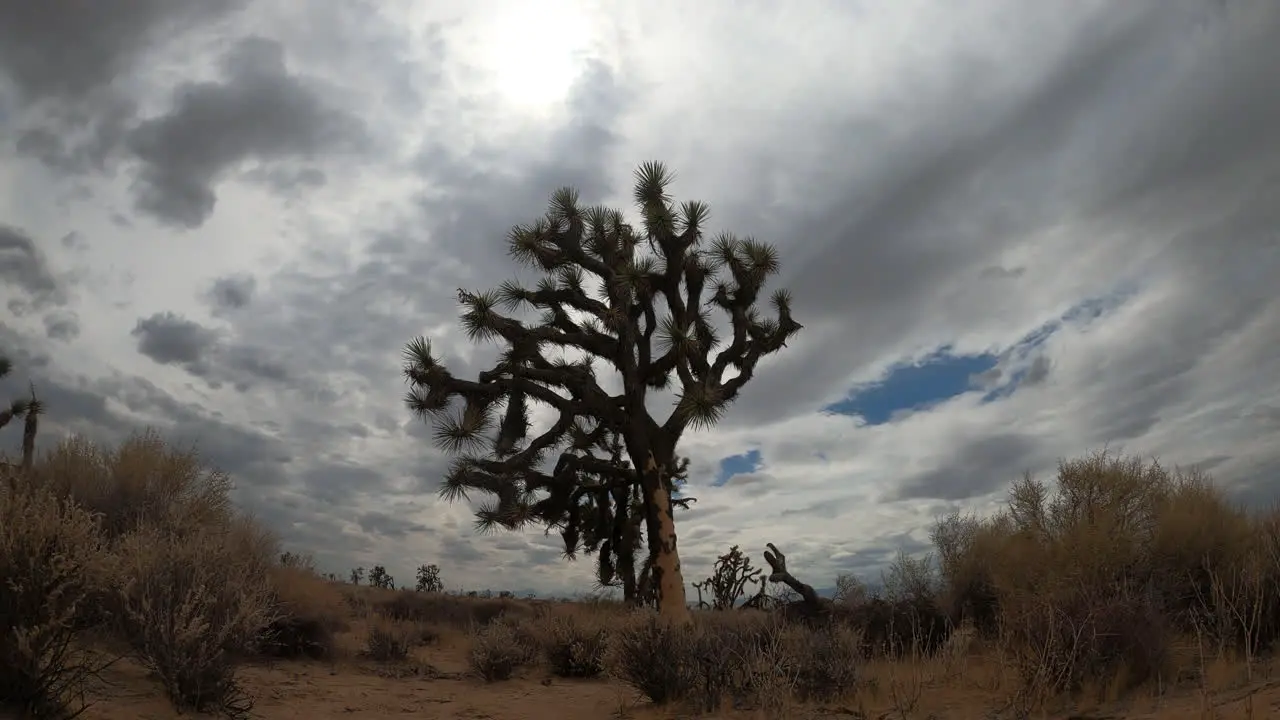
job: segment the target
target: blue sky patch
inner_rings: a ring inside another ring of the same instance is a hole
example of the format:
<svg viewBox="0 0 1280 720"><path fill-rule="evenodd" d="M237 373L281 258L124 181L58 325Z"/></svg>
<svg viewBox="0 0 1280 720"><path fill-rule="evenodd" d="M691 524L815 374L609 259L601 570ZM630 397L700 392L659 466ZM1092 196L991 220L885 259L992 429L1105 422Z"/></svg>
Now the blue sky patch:
<svg viewBox="0 0 1280 720"><path fill-rule="evenodd" d="M1040 350L1050 337L1067 325L1087 325L1120 307L1137 293L1138 287L1133 283L1126 283L1109 293L1081 301L1056 318L1037 327L1007 349L997 352L962 355L955 354L951 345L943 346L921 360L894 365L882 380L857 387L842 400L823 407L822 412L850 416L859 416L870 426L891 422L898 413L929 408L970 391L983 391L982 403L987 403L1009 396L1024 384L1036 384L1044 380L1051 368L1048 358Z"/></svg>
<svg viewBox="0 0 1280 720"><path fill-rule="evenodd" d="M724 458L720 461L719 470L712 486L722 486L731 478L736 475L753 472L760 469L763 465L760 452L756 449L752 449L745 453Z"/></svg>
<svg viewBox="0 0 1280 720"><path fill-rule="evenodd" d="M948 347L943 347L917 363L894 365L883 380L857 388L846 398L823 408L824 412L852 416L861 416L868 425L877 425L889 422L898 412L929 407L973 389L973 377L996 367L998 356L990 353L971 355L954 355Z"/></svg>

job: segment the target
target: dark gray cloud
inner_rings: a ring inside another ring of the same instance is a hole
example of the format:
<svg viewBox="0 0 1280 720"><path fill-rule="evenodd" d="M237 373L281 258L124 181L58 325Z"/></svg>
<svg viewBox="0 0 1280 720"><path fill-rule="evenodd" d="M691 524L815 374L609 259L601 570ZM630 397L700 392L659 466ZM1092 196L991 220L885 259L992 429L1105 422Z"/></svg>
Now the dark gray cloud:
<svg viewBox="0 0 1280 720"><path fill-rule="evenodd" d="M204 379L216 389L224 382L230 382L237 390L246 391L258 381L282 383L291 379L291 373L281 360L270 355L266 348L230 342L225 334L171 312L161 312L138 320L130 334L136 339L138 352L159 364L179 366L191 374Z"/></svg>
<svg viewBox="0 0 1280 720"><path fill-rule="evenodd" d="M215 17L243 4L243 0L133 0L119 4L57 0L30 2L22 0L2 0L0 4L0 14L5 20L0 26L0 68L29 101L53 97L80 97L110 84L118 77L131 71L146 49L161 36L187 25Z"/></svg>
<svg viewBox="0 0 1280 720"><path fill-rule="evenodd" d="M894 501L929 498L955 500L982 496L1008 486L1011 480L1027 469L1041 467L1044 463L1043 448L1036 438L1026 435L1005 434L982 437L962 446L958 454L943 467L904 479L889 499Z"/></svg>
<svg viewBox="0 0 1280 720"><path fill-rule="evenodd" d="M155 47L188 40L190 31L225 17L246 4L247 0L139 0L118 5L57 0L32 3L19 0L1 0L0 5L0 71L0 108L4 108L5 80L15 93L13 117L0 124L0 140L13 131L13 148L20 154L38 159L51 168L66 173L105 170L119 144L136 119L138 104L127 88Z"/></svg>
<svg viewBox="0 0 1280 720"><path fill-rule="evenodd" d="M63 309L51 312L45 315L42 319L47 337L51 339L66 341L72 340L80 335L80 325L79 316L73 311Z"/></svg>
<svg viewBox="0 0 1280 720"><path fill-rule="evenodd" d="M179 400L143 377L118 374L93 379L55 374L46 353L33 349L35 342L0 323L0 346L14 361L14 373L2 381L6 395L32 382L48 409L40 440L43 447L66 431L75 432L96 441L110 444L117 443L140 428L134 416L151 417L177 447L194 445L209 463L260 488L280 483L283 466L292 460L291 452L279 440L250 426L234 424L209 413L197 405ZM119 412L113 405L125 407L134 417Z"/></svg>
<svg viewBox="0 0 1280 720"><path fill-rule="evenodd" d="M207 300L215 312L224 312L238 310L245 307L252 301L256 285L256 280L254 276L246 273L238 273L218 278L213 282L205 294Z"/></svg>
<svg viewBox="0 0 1280 720"><path fill-rule="evenodd" d="M33 238L20 229L0 224L0 277L6 288L15 288L23 293L20 297L11 299L10 307L16 314L33 309L37 311L66 302L67 298L63 284L52 268L47 256Z"/></svg>
<svg viewBox="0 0 1280 720"><path fill-rule="evenodd" d="M443 553L451 562L463 564L477 563L487 559L488 555L479 548L475 536L469 533L465 535L454 535L446 536L441 539L441 549Z"/></svg>
<svg viewBox="0 0 1280 720"><path fill-rule="evenodd" d="M131 334L137 339L139 352L161 364L175 364L184 366L196 374L204 374L207 360L206 356L219 342L219 334L197 323L170 312L165 312L139 319Z"/></svg>
<svg viewBox="0 0 1280 720"><path fill-rule="evenodd" d="M87 243L84 237L79 233L74 231L64 234L60 241L61 245L68 250L79 251L86 249Z"/></svg>
<svg viewBox="0 0 1280 720"><path fill-rule="evenodd" d="M317 502L335 507L349 505L358 494L384 492L390 487L384 474L376 470L351 463L352 462L334 462L319 463L299 474L299 478L308 491L308 496ZM313 437L323 442L326 428L318 422L307 437ZM360 518L359 523L364 526L366 520ZM296 428L305 432L305 427Z"/></svg>
<svg viewBox="0 0 1280 720"><path fill-rule="evenodd" d="M417 534L428 532L429 528L421 523L394 516L384 512L372 511L360 514L356 519L361 528L370 534L394 538L402 538L410 533Z"/></svg>
<svg viewBox="0 0 1280 720"><path fill-rule="evenodd" d="M208 218L216 203L215 185L242 162L252 160L267 162L282 158L309 158L349 150L363 141L362 123L344 110L327 105L315 88L287 69L284 47L272 40L254 37L238 41L222 60L222 82L187 83L175 90L172 108L164 115L143 122L129 132L126 143L141 164L136 190L136 208L168 224L189 228L198 227Z"/></svg>
<svg viewBox="0 0 1280 720"><path fill-rule="evenodd" d="M1051 361L1047 356L1041 355L1035 358L1032 362L1021 382L1025 386L1034 386L1042 383L1048 378L1051 368Z"/></svg>

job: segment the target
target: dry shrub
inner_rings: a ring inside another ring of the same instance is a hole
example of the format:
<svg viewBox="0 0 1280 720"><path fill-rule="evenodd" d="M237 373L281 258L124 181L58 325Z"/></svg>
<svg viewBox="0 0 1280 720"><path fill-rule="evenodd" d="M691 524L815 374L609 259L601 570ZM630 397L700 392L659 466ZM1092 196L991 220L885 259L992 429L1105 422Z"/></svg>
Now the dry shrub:
<svg viewBox="0 0 1280 720"><path fill-rule="evenodd" d="M282 566L271 568L272 604L274 619L262 634L259 648L264 654L287 658L307 657L314 659L332 658L334 650L334 633L346 628L347 605L343 593L329 581L304 568Z"/></svg>
<svg viewBox="0 0 1280 720"><path fill-rule="evenodd" d="M691 694L695 679L689 666L695 661L696 645L694 639L695 633L686 628L673 625L654 614L647 614L644 620L630 624L618 634L614 647L614 672L621 679L655 704L661 705L684 699Z"/></svg>
<svg viewBox="0 0 1280 720"><path fill-rule="evenodd" d="M246 714L253 704L236 683L236 668L243 654L252 650L261 630L273 623L270 570L275 554L274 543L249 519L241 519L223 526L196 527L182 533L161 529L143 529L120 542L120 553L124 564L121 593L123 629L143 663L158 674L171 701L179 710L222 711L234 715Z"/></svg>
<svg viewBox="0 0 1280 720"><path fill-rule="evenodd" d="M416 641L414 634L415 626L401 622L384 620L375 620L370 625L366 639L365 654L371 659L381 662L397 662L406 660Z"/></svg>
<svg viewBox="0 0 1280 720"><path fill-rule="evenodd" d="M615 636L613 673L656 704L685 703L704 713L717 710L727 698L736 706L772 710L786 709L792 701L827 701L842 697L854 689L861 660L862 644L858 632L837 623L791 624L764 613L738 611L698 614L694 627L674 626L652 614L631 623Z"/></svg>
<svg viewBox="0 0 1280 720"><path fill-rule="evenodd" d="M167 527L176 529L226 524L234 511L229 497L232 481L225 473L205 467L194 449L182 450L170 448L157 432L149 430L132 436L113 450L106 450L87 440L76 437L64 440L42 458L36 469L36 475L62 497L71 497L90 512L102 514L103 529L109 538L117 538L140 527Z"/></svg>
<svg viewBox="0 0 1280 720"><path fill-rule="evenodd" d="M1047 697L1067 691L1078 691L1094 683L1108 685L1120 683L1117 689L1126 690L1156 676L1164 669L1170 650L1168 629L1158 609L1141 589L1118 586L1108 592L1084 585L1078 588L1062 588L1052 593L1014 596L1007 599L1004 623L1005 643L1022 683L1021 692Z"/></svg>
<svg viewBox="0 0 1280 720"><path fill-rule="evenodd" d="M366 617L370 614L372 607L368 597L363 592L348 590L342 592L344 602L350 614L360 618Z"/></svg>
<svg viewBox="0 0 1280 720"><path fill-rule="evenodd" d="M512 623L500 620L480 627L473 632L471 639L471 649L469 657L471 669L479 676L489 682L507 680L514 674L515 670L531 663L536 655L535 648L522 639Z"/></svg>
<svg viewBox="0 0 1280 720"><path fill-rule="evenodd" d="M487 625L501 618L515 618L532 617L535 613L527 603L507 598L472 598L443 593L408 590L399 590L388 594L386 598L375 601L373 605L377 612L389 618L422 623L431 623L463 629L469 629L476 625Z"/></svg>
<svg viewBox="0 0 1280 720"><path fill-rule="evenodd" d="M1100 453L1060 463L1053 487L1027 476L1012 485L1005 509L990 519L950 517L933 528L944 584L942 595L957 614L971 618L978 632L1002 635L1002 644L1018 666L1024 686L1019 692L1043 697L1088 686L1131 687L1164 671L1175 637L1193 631L1218 641L1220 652L1242 648L1247 656L1272 642L1280 628L1280 553L1271 550L1268 518L1256 518L1229 503L1208 478L1198 472L1168 471L1157 463Z"/></svg>
<svg viewBox="0 0 1280 720"><path fill-rule="evenodd" d="M971 625L978 636L989 639L998 636L1000 615L999 600L992 576L993 564L998 556L996 551L1004 539L1003 528L994 523L985 521L973 515L961 515L957 512L939 520L932 530L931 537L935 550L942 582L938 598L942 608L956 625L966 622Z"/></svg>
<svg viewBox="0 0 1280 720"><path fill-rule="evenodd" d="M607 628L601 624L584 621L571 616L551 617L542 645L545 657L553 674L562 677L586 678L598 676L604 672L608 648L609 634Z"/></svg>
<svg viewBox="0 0 1280 720"><path fill-rule="evenodd" d="M68 718L76 715L81 708L72 706L84 680L98 669L91 655L73 645L85 606L97 599L108 583L112 559L101 537L95 517L73 504L64 503L44 488L28 486L26 477L15 477L0 488L0 586L0 614L6 626L0 636L0 703L28 717Z"/></svg>
<svg viewBox="0 0 1280 720"><path fill-rule="evenodd" d="M890 599L872 598L860 605L840 612L838 617L858 631L864 657L888 657L893 658L931 656L943 649L951 635L952 625L950 620L932 597Z"/></svg>
<svg viewBox="0 0 1280 720"><path fill-rule="evenodd" d="M798 628L791 631L782 647L789 657L789 662L784 661L782 668L793 673L792 691L797 700L826 702L841 698L854 690L859 677L858 670L862 661L863 643L859 631L833 624L826 628L816 629Z"/></svg>

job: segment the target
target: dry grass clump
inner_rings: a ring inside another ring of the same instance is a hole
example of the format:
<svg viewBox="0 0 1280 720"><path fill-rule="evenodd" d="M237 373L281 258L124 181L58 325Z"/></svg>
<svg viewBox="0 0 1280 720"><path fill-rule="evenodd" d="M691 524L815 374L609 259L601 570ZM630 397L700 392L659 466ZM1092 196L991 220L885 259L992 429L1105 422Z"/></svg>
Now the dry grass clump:
<svg viewBox="0 0 1280 720"><path fill-rule="evenodd" d="M655 614L622 629L615 644L615 675L652 702L660 705L685 698L691 694L694 683L694 672L689 666L695 651L692 633L664 622ZM654 662L655 658L662 658L664 662Z"/></svg>
<svg viewBox="0 0 1280 720"><path fill-rule="evenodd" d="M102 530L108 538L116 538L142 527L163 527L176 529L226 524L235 513L229 495L233 482L225 473L206 467L193 449L182 450L170 447L158 433L149 430L132 436L113 449L105 449L82 438L74 437L61 441L39 461L33 470L34 482L50 488L61 497L71 498L88 511L102 516Z"/></svg>
<svg viewBox="0 0 1280 720"><path fill-rule="evenodd" d="M781 656L781 669L790 673L792 694L802 702L814 701L827 702L841 698L855 690L860 677L862 640L858 632L850 628L835 625L820 631L794 630L783 638L784 642L775 652ZM770 653L762 653L767 658Z"/></svg>
<svg viewBox="0 0 1280 720"><path fill-rule="evenodd" d="M334 584L303 567L275 567L270 570L272 593L272 607L275 618L262 634L259 645L262 653L276 657L291 658L331 659L334 654L334 635L349 626L347 620L350 610L344 595Z"/></svg>
<svg viewBox="0 0 1280 720"><path fill-rule="evenodd" d="M692 628L671 625L652 614L633 622L616 633L613 651L613 673L655 704L686 704L704 712L716 711L727 699L736 707L752 707L765 710L786 708L793 702L831 701L854 691L862 658L862 643L858 632L837 623L816 625L791 624L762 613L733 611L699 613Z"/></svg>
<svg viewBox="0 0 1280 720"><path fill-rule="evenodd" d="M76 659L89 643L84 630L105 626L161 679L166 694L178 709L219 710L233 715L246 713L252 702L240 692L235 679L235 668L274 619L273 609L278 603L269 575L278 552L274 540L251 520L235 514L229 498L230 479L205 467L193 451L172 449L154 432L146 432L109 451L79 438L64 440L6 487L4 503L18 520L4 523L5 552L0 562L13 566L4 576L32 580L6 584L0 593L17 604L4 614L19 628L32 628L32 632L15 634L1 676L20 678L25 672L29 692L13 692L23 703L55 708L80 674Z"/></svg>
<svg viewBox="0 0 1280 720"><path fill-rule="evenodd" d="M492 682L510 679L518 668L531 664L536 658L536 648L518 632L513 623L505 620L499 620L477 628L472 634L469 660L472 671L486 681Z"/></svg>
<svg viewBox="0 0 1280 720"><path fill-rule="evenodd" d="M601 675L605 670L609 644L609 630L602 622L584 620L571 615L549 617L545 635L542 642L543 654L552 673L560 677L577 678L589 678Z"/></svg>
<svg viewBox="0 0 1280 720"><path fill-rule="evenodd" d="M101 597L111 580L112 558L100 534L97 518L74 504L63 502L45 488L29 486L25 478L13 477L0 482L0 595L0 614L6 626L0 636L0 704L27 717L66 718L76 715L80 709L77 697L84 681L100 667L91 654L73 643L85 623L82 618L86 605Z"/></svg>
<svg viewBox="0 0 1280 720"><path fill-rule="evenodd" d="M372 608L381 615L392 619L433 624L467 630L476 625L487 625L501 618L515 619L533 617L534 611L528 603L508 598L474 598L435 592L419 592L412 590L381 590L373 588L365 588L372 600Z"/></svg>
<svg viewBox="0 0 1280 720"><path fill-rule="evenodd" d="M1251 659L1280 635L1280 555L1274 515L1257 517L1231 505L1204 475L1169 470L1138 458L1119 458L1104 452L1060 464L1054 488L1027 476L1013 485L1004 511L989 519L950 517L933 530L940 561L944 599L957 616L969 619L980 634L997 643L1013 664L1021 683L1015 694L1033 705L1063 693L1075 694L1094 686L1117 692L1176 673L1170 664L1171 648L1180 637L1190 634L1212 645L1215 652L1239 652Z"/></svg>
<svg viewBox="0 0 1280 720"><path fill-rule="evenodd" d="M274 542L252 523L244 520L224 526L198 527L182 534L162 529L143 529L124 538L118 546L122 561L121 620L126 637L131 641L140 661L159 675L167 695L178 709L243 714L253 707L251 700L241 692L236 681L236 668L244 655L255 650L261 631L272 624L273 591L270 574L275 552Z"/></svg>
<svg viewBox="0 0 1280 720"><path fill-rule="evenodd" d="M417 642L414 625L383 619L379 619L370 623L365 645L364 654L371 659L380 662L398 662L406 660Z"/></svg>

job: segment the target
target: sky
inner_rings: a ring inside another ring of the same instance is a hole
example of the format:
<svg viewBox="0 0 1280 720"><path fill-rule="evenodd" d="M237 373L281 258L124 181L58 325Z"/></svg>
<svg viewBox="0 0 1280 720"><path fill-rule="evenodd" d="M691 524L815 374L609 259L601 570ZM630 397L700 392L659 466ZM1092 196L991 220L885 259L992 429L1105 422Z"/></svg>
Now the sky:
<svg viewBox="0 0 1280 720"><path fill-rule="evenodd" d="M801 334L762 366L719 426L684 436L694 507L677 518L687 580L709 575L714 558L735 543L757 558L768 541L784 549L796 574L821 587L842 571L873 577L898 550L925 551L931 522L950 511L990 513L1024 471L1049 479L1058 461L1104 448L1207 471L1234 497L1257 507L1280 497L1280 293L1280 42L1280 4L1264 0L1007 0L862 2L795 0L782 17L770 3L451 0L322 3L281 0L144 0L95 3L0 1L0 347L17 365L0 392L14 397L33 381L48 407L42 446L75 432L108 444L150 426L234 476L238 502L328 572L383 563L403 584L419 563L438 563L447 587L571 594L591 589L592 562L564 562L559 538L537 531L476 536L469 507L435 497L446 459L402 403L401 349L425 333L458 376L475 375L497 350L468 343L457 323L456 291L532 277L505 256L505 231L539 216L552 192L563 185L628 212L633 169L655 159L677 172L672 195L711 204L711 230L751 234L778 246ZM14 453L22 433L5 429L0 447Z"/></svg>

